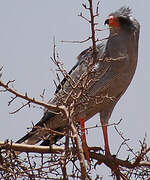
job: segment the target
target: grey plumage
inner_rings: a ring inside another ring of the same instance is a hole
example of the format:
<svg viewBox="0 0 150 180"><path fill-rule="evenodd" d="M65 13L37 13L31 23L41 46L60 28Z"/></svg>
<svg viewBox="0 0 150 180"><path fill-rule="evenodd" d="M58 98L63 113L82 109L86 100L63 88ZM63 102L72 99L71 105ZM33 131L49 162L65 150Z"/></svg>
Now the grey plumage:
<svg viewBox="0 0 150 180"><path fill-rule="evenodd" d="M116 16L117 17L122 16L127 17L131 16L132 12L130 8L128 7L123 6L123 8L122 6L119 10L112 13L110 15Z"/></svg>
<svg viewBox="0 0 150 180"><path fill-rule="evenodd" d="M131 10L127 7L122 7L117 11L109 15L114 16L118 19L120 25L119 29L114 27L110 29L110 34L108 39L97 45L98 54L97 56L98 60L93 68L93 72L94 72L91 76L91 81L88 85L85 91L86 96L91 100L87 102L84 97L81 97L78 105L75 109L75 112L73 117L75 121L79 121L82 116L87 120L97 113L100 113L101 119L106 125L116 104L120 98L124 93L129 85L133 77L136 68L138 55L138 43L140 26L138 22L131 15ZM88 67L87 60L93 63L92 48L89 48L81 53L78 57L78 62L69 73L73 80L77 82L84 72L86 72ZM54 112L50 112L46 110L43 117L37 124L37 126L45 126L54 130L62 131L62 130L66 125L66 120L59 113L59 115ZM67 96L61 89L63 87L68 94L72 89L69 82L65 78L59 86L56 91L57 96L53 96L55 97L48 103L57 104L61 104L61 99L65 100ZM42 131L37 133L36 128L33 128L33 130L21 139L16 142L19 143L35 144L39 142L43 136L47 135L47 132ZM98 97L101 97L100 102L94 102L98 101ZM110 21L106 21L107 24ZM78 92L78 88L76 91Z"/></svg>

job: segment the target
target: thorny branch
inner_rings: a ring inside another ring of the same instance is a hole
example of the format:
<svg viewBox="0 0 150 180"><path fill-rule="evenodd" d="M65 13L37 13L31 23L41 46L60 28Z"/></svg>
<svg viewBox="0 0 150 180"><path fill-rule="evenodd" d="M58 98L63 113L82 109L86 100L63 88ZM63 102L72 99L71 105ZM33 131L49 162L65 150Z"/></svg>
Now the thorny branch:
<svg viewBox="0 0 150 180"><path fill-rule="evenodd" d="M82 15L82 13L79 14L80 17L84 19L89 23L90 23L91 27L91 30L92 36L87 40L92 39L93 57L93 60L95 64L97 61L97 53L96 42L97 42L95 34L96 30L95 32L95 25L96 27L97 23L95 23L95 17L99 16L99 2L100 4L99 0L97 3L96 10L96 14L94 14L93 9L93 2L92 0L88 0L89 6L88 8L86 4L82 4L85 9L89 11L90 15L90 20L86 18L86 17Z"/></svg>
<svg viewBox="0 0 150 180"><path fill-rule="evenodd" d="M71 129L73 133L73 135L76 137L74 137L77 148L79 161L80 161L81 171L81 179L84 180L86 179L87 175L86 169L85 160L83 149L80 142L78 135L78 133L72 121L71 125Z"/></svg>
<svg viewBox="0 0 150 180"><path fill-rule="evenodd" d="M49 147L34 145L17 144L10 142L0 142L0 178L7 179L13 178L15 179L25 177L29 177L32 179L38 178L55 179L64 179L75 178L84 180L92 170L95 170L95 166L101 163L103 163L113 171L114 171L114 166L118 168L116 173L115 171L116 178L125 180L139 178L150 179L150 161L148 154L150 151L150 147L146 148L145 141L141 144L141 151L138 153L133 152L133 149L127 144L127 140L122 133L118 131L116 127L120 122L108 125L107 126L113 125L123 141L119 148L117 155L124 143L133 154L135 158L129 160L128 156L126 160L119 159L117 156L106 156L99 152L100 148L93 147L93 152L90 150L90 158L95 161L91 162L91 166L88 172L88 170L83 151L79 137L79 129L77 129L76 124L72 118L75 106L84 105L86 102L80 102L81 96L82 96L87 100L93 100L86 96L86 89L90 82L88 76L92 74L93 63L90 64L87 58L88 69L80 77L76 82L72 78L67 72L63 66L57 53L56 52L56 46L54 40L53 57L50 58L56 65L59 71L64 77L72 89L68 94L64 90L58 73L57 78L60 88L66 96L65 100L60 98L61 103L62 105L57 106L39 101L34 98L30 98L26 93L24 95L18 92L13 88L10 88L10 84L15 81L9 81L5 83L0 80L0 86L4 88L1 92L9 92L14 95L9 102L9 105L17 99L18 97L27 101L28 102L22 105L22 106L12 113L15 113L26 106L28 106L32 103L42 106L47 109L59 113L63 113L66 117L68 126L64 132L59 132L49 128L43 127L35 127L40 131L46 131L50 134L58 136L65 136L65 142L58 146L47 146ZM93 59L94 63L97 62L97 53L96 42L99 41L95 36L96 31L102 31L95 28L96 24L95 19L99 14L99 2L97 3L95 15L93 11L93 0L88 0L88 7L86 4L82 4L85 9L90 12L90 19L85 18L82 13L78 15L91 24L91 36L84 40L80 41L61 41L64 42L83 43L92 40ZM27 159L19 159L13 151L27 152ZM110 101L114 101L114 97L109 97L107 93L106 96L94 99L97 103L101 103L106 98L110 99ZM107 59L107 62L122 60L125 57L120 57L115 59ZM34 156L30 156L29 152L33 152L38 153ZM89 129L100 127L98 126L84 128ZM41 161L40 167L37 165L40 159ZM78 159L80 166L76 165ZM77 89L81 90L77 93L75 90ZM69 105L70 99L73 105ZM48 153L47 157L43 156ZM2 74L0 72L0 79ZM70 139L72 143L70 146ZM98 163L94 164L96 160Z"/></svg>
<svg viewBox="0 0 150 180"><path fill-rule="evenodd" d="M90 158L98 161L103 163L110 168L113 169L113 167L117 165L118 167L119 165L120 169L119 173L121 177L124 177L124 179L130 179L131 175L136 173L137 174L133 177L137 176L141 177L140 173L143 171L147 172L149 171L150 167L150 160L149 163L146 159L148 158L146 154L149 152L150 152L150 147L149 147L145 149L138 155L132 160L132 162L128 159L124 160L117 158L114 156L106 156L100 153L95 152L90 152ZM10 142L6 141L8 142L0 142L1 151L4 150L11 150L27 152L46 153L55 153L55 158L58 153L58 155L62 153L62 155L60 158L61 160L64 154L65 150L65 148L64 147L54 146L49 147L30 145L17 144ZM79 147L73 148L69 148L70 154L72 151L72 155L76 155L76 153L81 156L83 152L82 153L82 149L79 143ZM3 162L3 160L0 160L1 167L0 168L1 170L5 168ZM34 171L34 166L33 166L30 161L30 167L31 165ZM145 173L145 177L149 177L149 173L146 175ZM86 169L81 169L81 171L87 171L86 170ZM85 172L84 172L81 174L85 176ZM82 158L80 156L81 160L83 158L84 159L84 156L82 156ZM81 178L83 179L85 177L84 176ZM76 134L76 129L75 131L73 130ZM51 163L53 162L51 159ZM142 147L141 147L142 149L144 148ZM83 161L82 161L80 162L85 162ZM76 135L75 138L77 137ZM7 171L9 170L8 168ZM128 171L128 175L127 173Z"/></svg>
<svg viewBox="0 0 150 180"><path fill-rule="evenodd" d="M28 105L31 103L32 103L42 106L47 109L53 111L57 113L61 112L66 116L68 115L67 112L66 108L63 106L57 106L52 104L48 104L44 102L36 100L35 98L30 98L27 94L26 92L25 95L24 95L9 87L10 81L7 83L3 83L0 79L0 86L1 86L7 91L13 94L14 95L15 95L9 103L9 105L18 97L27 101L29 102L25 104ZM22 107L17 110L16 111L16 112L20 111L18 110L23 108ZM23 107L25 106L24 104Z"/></svg>
<svg viewBox="0 0 150 180"><path fill-rule="evenodd" d="M88 0L89 2L89 7L91 22L90 20L91 24L91 28L92 36L93 52L93 56L94 62L97 62L97 50L96 46L95 31L95 25L96 25L94 21L94 19L97 15L98 17L98 5L97 8L97 13L95 16L93 13L93 1L92 0ZM99 6L99 1L98 4Z"/></svg>
<svg viewBox="0 0 150 180"><path fill-rule="evenodd" d="M137 154L133 151L133 147L132 149L126 142L130 139L126 139L123 135L117 128L117 126L114 126L116 131L122 139L123 141L123 146L125 144L130 152L132 152L135 157L136 155Z"/></svg>
<svg viewBox="0 0 150 180"><path fill-rule="evenodd" d="M92 37L88 37L87 39L79 41L66 41L62 40L61 42L64 43L84 43L90 40L91 38Z"/></svg>
<svg viewBox="0 0 150 180"><path fill-rule="evenodd" d="M96 7L96 11L94 15L93 8L93 1L91 0L87 0L89 5L89 8L86 4L82 3L82 6L86 9L84 10L88 10L90 15L90 19L86 18L83 14L82 12L77 16L79 16L83 19L87 21L90 25L91 29L91 36L84 40L80 41L66 41L62 40L61 42L77 43L84 43L90 40L92 40L93 56L93 60L95 64L97 61L97 53L96 42L101 41L103 40L96 39L96 31L104 31L101 29L102 30L98 29L95 29L95 26L99 24L97 23L95 23L95 19L98 15L99 17L99 7L100 1L98 1ZM104 30L106 30L105 28Z"/></svg>
<svg viewBox="0 0 150 180"><path fill-rule="evenodd" d="M0 141L0 149L5 149L10 150L10 149L15 151L24 152L29 152L44 153L59 153L64 152L64 148L57 146L50 146L52 147L42 146L32 145L22 144L14 143L7 141L6 142Z"/></svg>
<svg viewBox="0 0 150 180"><path fill-rule="evenodd" d="M9 113L11 114L15 114L16 113L28 105L30 108L30 102L28 101L27 103L22 105L21 107L16 110L12 112ZM17 97L18 96L14 97L17 98ZM14 98L13 99L14 101ZM10 103L10 102L9 101L9 103Z"/></svg>

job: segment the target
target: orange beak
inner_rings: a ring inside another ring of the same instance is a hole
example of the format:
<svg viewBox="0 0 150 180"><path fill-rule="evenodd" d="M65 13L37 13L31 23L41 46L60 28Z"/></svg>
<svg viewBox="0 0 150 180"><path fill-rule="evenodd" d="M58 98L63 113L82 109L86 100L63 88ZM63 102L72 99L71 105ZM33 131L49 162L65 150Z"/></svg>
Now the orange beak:
<svg viewBox="0 0 150 180"><path fill-rule="evenodd" d="M109 19L109 26L112 27L116 27L120 29L120 25L119 24L118 19L113 16L110 16Z"/></svg>

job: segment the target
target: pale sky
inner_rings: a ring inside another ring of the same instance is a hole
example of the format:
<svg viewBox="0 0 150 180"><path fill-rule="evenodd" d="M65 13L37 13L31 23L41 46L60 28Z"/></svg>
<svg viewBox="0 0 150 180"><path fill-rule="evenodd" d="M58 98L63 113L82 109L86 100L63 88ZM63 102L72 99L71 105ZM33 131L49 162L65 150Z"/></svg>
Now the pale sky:
<svg viewBox="0 0 150 180"><path fill-rule="evenodd" d="M76 58L81 51L91 46L91 42L81 44L61 43L60 40L83 40L90 36L90 29L88 24L78 16L81 11L87 15L81 5L85 1L77 0L43 0L0 0L0 66L3 66L3 76L2 78L5 82L9 80L16 80L15 87L19 92L23 93L28 92L29 96L38 98L45 87L46 90L45 101L52 97L55 90L53 79L55 79L54 72L55 67L49 58L52 54L53 38L55 35L58 52L68 72L76 62ZM138 64L134 79L124 95L116 106L109 123L117 122L122 118L123 120L119 126L125 137L132 140L128 143L136 150L140 148L139 141L144 138L145 133L147 133L147 142L150 146L149 140L150 136L150 122L149 118L150 106L150 94L150 75L149 44L150 38L149 33L150 29L149 20L149 13L150 1L146 0L142 1L138 0L117 0L113 1L107 0L100 0L100 15L98 19L99 24L98 28L102 29L105 28L103 24L109 13L118 9L123 5L130 6L132 9L134 17L140 22L141 27ZM24 135L27 130L27 128L32 126L31 122L37 123L42 116L43 111L37 108L26 108L11 116L9 113L17 109L16 108L20 106L21 100L14 102L9 108L7 105L11 97L10 93L0 94L1 109L0 107L0 140L10 139L15 141ZM88 144L91 146L103 146L102 129L96 129L96 130L88 132ZM109 135L110 147L113 155L117 152L119 146L122 141L115 131L113 127L109 127ZM86 125L88 127L99 123L99 116L97 115L89 121ZM107 36L109 32L105 31L106 32L99 32L98 37L100 39ZM120 156L126 158L125 154L121 152ZM102 173L105 180L105 169Z"/></svg>

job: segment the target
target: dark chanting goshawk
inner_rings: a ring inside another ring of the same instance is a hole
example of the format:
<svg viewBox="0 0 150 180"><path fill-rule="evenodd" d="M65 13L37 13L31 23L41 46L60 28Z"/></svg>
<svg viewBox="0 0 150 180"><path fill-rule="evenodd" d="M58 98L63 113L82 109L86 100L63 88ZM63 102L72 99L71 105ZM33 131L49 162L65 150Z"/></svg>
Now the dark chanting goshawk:
<svg viewBox="0 0 150 180"><path fill-rule="evenodd" d="M113 110L116 104L124 93L128 87L132 79L136 69L138 56L138 46L140 26L138 22L131 14L130 8L126 7L121 7L120 9L110 14L108 18L105 22L109 27L110 31L109 37L97 45L97 61L92 70L90 74L88 84L87 84L83 94L80 98L80 103L76 105L74 111L73 116L73 120L80 123L81 127L84 128L84 122L88 120L98 113L100 114L100 119L104 136L105 149L105 153L109 155L110 153L107 131L107 125L110 118ZM67 121L62 115L61 113L51 112L46 109L42 118L29 133L16 142L18 143L35 144L42 141L43 137L47 137L47 139L43 140L42 145L48 145L56 142L56 141L61 138L57 135L53 138L54 142L50 142L51 140L51 135L46 131L40 131L36 129L36 126L45 127L61 132L65 129ZM91 47L82 52L78 57L78 61L69 73L70 77L74 82L78 82L79 78L88 70L89 67L86 62L93 63L93 51ZM66 78L62 82L58 87L54 96L48 103L57 105L61 105L62 100L65 100L72 89L72 87ZM109 98L104 98L98 102L97 97L107 97ZM79 87L76 88L76 94L79 90ZM86 140L84 144L86 147Z"/></svg>

